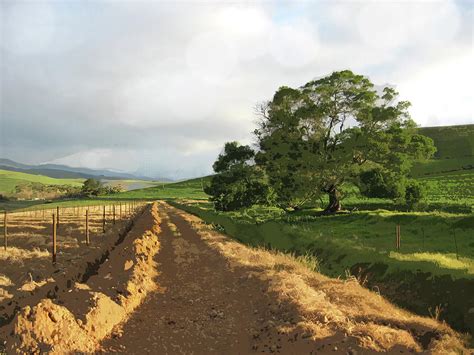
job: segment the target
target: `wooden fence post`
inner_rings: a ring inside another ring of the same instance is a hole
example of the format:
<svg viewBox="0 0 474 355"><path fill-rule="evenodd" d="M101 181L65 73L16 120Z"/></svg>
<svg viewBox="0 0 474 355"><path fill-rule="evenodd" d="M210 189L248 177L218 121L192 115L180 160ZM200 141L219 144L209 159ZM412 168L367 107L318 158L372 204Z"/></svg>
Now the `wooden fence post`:
<svg viewBox="0 0 474 355"><path fill-rule="evenodd" d="M8 230L7 217L7 211L5 211L4 214L4 248L6 251L8 244L8 233L7 228Z"/></svg>
<svg viewBox="0 0 474 355"><path fill-rule="evenodd" d="M106 217L106 207L107 206L103 205L103 224L102 222L103 226L103 233L105 234Z"/></svg>
<svg viewBox="0 0 474 355"><path fill-rule="evenodd" d="M424 252L425 250L425 232L423 226L422 228L422 246Z"/></svg>
<svg viewBox="0 0 474 355"><path fill-rule="evenodd" d="M456 255L457 260L459 260L458 253L458 249L456 237L455 230L455 228L453 228L453 236L455 245Z"/></svg>
<svg viewBox="0 0 474 355"><path fill-rule="evenodd" d="M52 219L52 229L53 239L52 254L52 258L53 264L56 263L56 258L57 244L56 246L57 241L57 237L56 232L57 234L57 223L56 216L53 212Z"/></svg>
<svg viewBox="0 0 474 355"><path fill-rule="evenodd" d="M89 233L89 211L87 208L86 213L86 234L85 232L86 236L86 245L89 245L90 244Z"/></svg>
<svg viewBox="0 0 474 355"><path fill-rule="evenodd" d="M60 214L59 212L60 210L58 205L56 209L57 211L57 215L56 219L57 227L56 226L57 230L59 230L60 218Z"/></svg>
<svg viewBox="0 0 474 355"><path fill-rule="evenodd" d="M115 204L112 205L113 213L113 224L115 224Z"/></svg>
<svg viewBox="0 0 474 355"><path fill-rule="evenodd" d="M398 252L400 249L401 244L401 240L400 225L396 225L396 247Z"/></svg>
<svg viewBox="0 0 474 355"><path fill-rule="evenodd" d="M119 218L121 221L122 217L122 205L120 202L119 207Z"/></svg>

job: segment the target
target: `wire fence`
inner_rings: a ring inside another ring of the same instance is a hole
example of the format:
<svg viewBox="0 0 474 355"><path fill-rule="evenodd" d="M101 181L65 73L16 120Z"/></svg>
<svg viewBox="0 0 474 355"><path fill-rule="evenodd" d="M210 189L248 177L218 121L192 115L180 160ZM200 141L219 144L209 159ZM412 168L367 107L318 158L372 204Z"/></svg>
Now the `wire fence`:
<svg viewBox="0 0 474 355"><path fill-rule="evenodd" d="M12 212L4 212L2 220L3 238L3 254L5 259L9 252L18 254L18 249L25 251L32 250L46 250L50 252L53 262L56 262L58 250L72 252L74 248L88 247L98 243L100 237L117 224L130 220L145 203L133 201L132 202L114 203L99 205L63 207L57 206L47 209L41 209Z"/></svg>

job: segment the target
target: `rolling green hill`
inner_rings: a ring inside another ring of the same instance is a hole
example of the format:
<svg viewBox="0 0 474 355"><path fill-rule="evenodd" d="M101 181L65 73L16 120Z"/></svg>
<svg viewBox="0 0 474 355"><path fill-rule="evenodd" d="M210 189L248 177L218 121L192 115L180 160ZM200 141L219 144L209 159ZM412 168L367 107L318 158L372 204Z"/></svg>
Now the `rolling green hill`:
<svg viewBox="0 0 474 355"><path fill-rule="evenodd" d="M433 139L437 150L434 159L426 162L422 162L415 164L412 170L413 177L419 177L450 174L451 175L456 172L470 172L474 174L474 125L460 125L458 126L424 127L419 129L420 133Z"/></svg>
<svg viewBox="0 0 474 355"><path fill-rule="evenodd" d="M40 175L36 175L4 170L0 170L0 194L4 194L7 195L13 193L15 190L15 186L22 184L29 183L40 183L46 185L60 185L81 186L84 179L58 179Z"/></svg>
<svg viewBox="0 0 474 355"><path fill-rule="evenodd" d="M173 199L177 198L192 199L199 199L197 200L207 199L208 196L203 192L203 187L211 177L209 176L201 178L197 178L175 183L164 183L154 187L134 190L103 197L117 200L128 199Z"/></svg>
<svg viewBox="0 0 474 355"><path fill-rule="evenodd" d="M456 159L470 157L474 157L474 124L470 125L447 126L435 127L423 127L419 129L420 133L433 139L437 148L435 156L436 159Z"/></svg>

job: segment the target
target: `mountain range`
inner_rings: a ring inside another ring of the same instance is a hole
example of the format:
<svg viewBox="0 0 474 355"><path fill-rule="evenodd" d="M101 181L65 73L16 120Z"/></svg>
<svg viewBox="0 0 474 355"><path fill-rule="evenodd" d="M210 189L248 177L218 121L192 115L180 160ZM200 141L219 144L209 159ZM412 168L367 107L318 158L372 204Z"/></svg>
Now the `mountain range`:
<svg viewBox="0 0 474 355"><path fill-rule="evenodd" d="M50 164L30 165L16 162L10 159L0 158L0 169L25 173L38 175L42 175L54 178L83 178L108 179L113 180L130 179L166 181L171 181L170 179L162 178L153 178L124 172L120 172L104 169L95 169L75 167L71 167L66 165Z"/></svg>

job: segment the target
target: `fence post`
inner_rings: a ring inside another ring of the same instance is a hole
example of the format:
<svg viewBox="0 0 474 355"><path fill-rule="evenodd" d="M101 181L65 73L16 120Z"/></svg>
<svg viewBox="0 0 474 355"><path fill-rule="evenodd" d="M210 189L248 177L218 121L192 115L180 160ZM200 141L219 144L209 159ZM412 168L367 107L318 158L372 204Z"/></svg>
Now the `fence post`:
<svg viewBox="0 0 474 355"><path fill-rule="evenodd" d="M422 246L424 252L425 250L425 232L423 226L422 228Z"/></svg>
<svg viewBox="0 0 474 355"><path fill-rule="evenodd" d="M89 245L90 244L89 233L89 211L87 208L86 213L86 245Z"/></svg>
<svg viewBox="0 0 474 355"><path fill-rule="evenodd" d="M57 244L56 246L57 240L57 221L56 216L53 212L52 219L52 227L53 239L52 254L52 258L53 264L56 263L56 258Z"/></svg>
<svg viewBox="0 0 474 355"><path fill-rule="evenodd" d="M60 212L59 214L60 210L58 205L56 209L57 211L57 215L56 219L57 227L56 226L57 230L59 230L60 218Z"/></svg>
<svg viewBox="0 0 474 355"><path fill-rule="evenodd" d="M4 248L6 251L8 243L8 239L7 234L8 234L7 229L8 229L7 222L7 211L5 211L4 214Z"/></svg>
<svg viewBox="0 0 474 355"><path fill-rule="evenodd" d="M115 204L112 205L113 215L113 224L115 224Z"/></svg>
<svg viewBox="0 0 474 355"><path fill-rule="evenodd" d="M120 202L119 207L119 218L121 221L122 217L122 205Z"/></svg>
<svg viewBox="0 0 474 355"><path fill-rule="evenodd" d="M455 230L455 228L453 228L453 236L455 245L456 255L457 260L459 260L458 253L458 249L456 237Z"/></svg>
<svg viewBox="0 0 474 355"><path fill-rule="evenodd" d="M400 249L401 244L401 240L400 225L398 225L400 224L396 225L396 246L398 252Z"/></svg>
<svg viewBox="0 0 474 355"><path fill-rule="evenodd" d="M107 206L103 205L103 224L102 222L103 226L103 232L105 235L105 231L106 217L106 207Z"/></svg>

